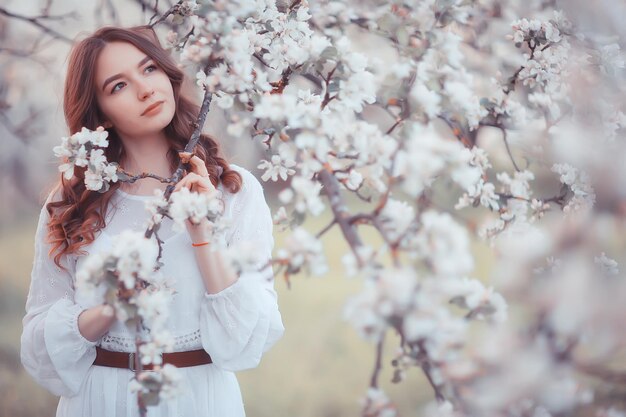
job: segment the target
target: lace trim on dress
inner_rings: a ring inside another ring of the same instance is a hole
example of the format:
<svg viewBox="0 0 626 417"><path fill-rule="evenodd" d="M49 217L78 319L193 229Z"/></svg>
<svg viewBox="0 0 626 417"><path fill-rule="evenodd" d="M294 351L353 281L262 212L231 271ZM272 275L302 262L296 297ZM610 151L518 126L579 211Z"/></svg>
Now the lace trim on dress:
<svg viewBox="0 0 626 417"><path fill-rule="evenodd" d="M113 351L126 352L131 352L135 350L135 340L134 336L117 336L106 334L100 339L100 346L105 349ZM200 328L194 332L174 337L174 344L173 351L180 351L193 350L201 348L201 343Z"/></svg>

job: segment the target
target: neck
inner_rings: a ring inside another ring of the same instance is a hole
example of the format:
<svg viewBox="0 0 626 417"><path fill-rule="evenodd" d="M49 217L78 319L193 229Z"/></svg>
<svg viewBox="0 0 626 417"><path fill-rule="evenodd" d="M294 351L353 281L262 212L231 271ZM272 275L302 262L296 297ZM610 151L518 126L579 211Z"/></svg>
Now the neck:
<svg viewBox="0 0 626 417"><path fill-rule="evenodd" d="M146 137L121 138L124 147L125 155L120 161L120 166L128 173L134 175L138 175L145 172L157 175L164 178L169 178L172 174L167 156L169 145L165 136L161 131L161 135ZM166 185L155 179L151 178L144 178L137 181L133 184L123 184L122 189L127 191L144 194L152 194L152 190L157 188L164 189Z"/></svg>
<svg viewBox="0 0 626 417"><path fill-rule="evenodd" d="M169 145L166 138L162 133L157 137L153 136L141 138L142 137L125 138L121 138L125 151L125 155L120 162L121 167L128 172L136 175L143 172L147 172L164 177L169 177L171 173L169 162L167 158L167 153L169 149Z"/></svg>

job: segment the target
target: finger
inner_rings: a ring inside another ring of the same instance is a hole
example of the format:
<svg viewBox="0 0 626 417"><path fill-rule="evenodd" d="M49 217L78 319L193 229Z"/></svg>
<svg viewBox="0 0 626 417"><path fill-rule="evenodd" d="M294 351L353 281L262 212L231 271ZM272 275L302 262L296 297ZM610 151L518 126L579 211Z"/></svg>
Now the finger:
<svg viewBox="0 0 626 417"><path fill-rule="evenodd" d="M192 154L193 153L189 152L180 151L179 154L179 156L182 162L186 164L187 163L188 163Z"/></svg>
<svg viewBox="0 0 626 417"><path fill-rule="evenodd" d="M178 191L179 190L183 187L189 188L191 191L194 184L202 181L207 179L203 178L198 175L194 173L189 173L182 179L177 183L174 189L174 191Z"/></svg>
<svg viewBox="0 0 626 417"><path fill-rule="evenodd" d="M193 155L189 162L192 168L192 171L201 176L201 177L205 177L209 176L209 174L205 164L203 160L197 156Z"/></svg>
<svg viewBox="0 0 626 417"><path fill-rule="evenodd" d="M185 177L177 183L174 189L174 191L178 191L183 187L187 186L188 178L188 176Z"/></svg>

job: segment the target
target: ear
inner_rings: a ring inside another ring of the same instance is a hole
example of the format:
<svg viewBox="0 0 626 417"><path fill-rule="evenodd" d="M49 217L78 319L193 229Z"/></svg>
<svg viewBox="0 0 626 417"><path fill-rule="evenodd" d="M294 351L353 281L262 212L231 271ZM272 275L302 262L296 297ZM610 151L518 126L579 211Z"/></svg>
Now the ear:
<svg viewBox="0 0 626 417"><path fill-rule="evenodd" d="M112 122L107 121L102 124L102 126L106 129L111 128L113 127L111 123Z"/></svg>

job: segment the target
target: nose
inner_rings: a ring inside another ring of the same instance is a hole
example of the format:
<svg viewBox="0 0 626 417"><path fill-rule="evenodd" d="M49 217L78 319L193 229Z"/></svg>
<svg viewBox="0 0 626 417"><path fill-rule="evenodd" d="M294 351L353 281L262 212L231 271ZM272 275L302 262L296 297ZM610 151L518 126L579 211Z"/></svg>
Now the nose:
<svg viewBox="0 0 626 417"><path fill-rule="evenodd" d="M154 94L154 90L152 86L148 83L144 81L140 81L137 85L138 85L138 96L140 100L144 100L148 98L153 94Z"/></svg>

